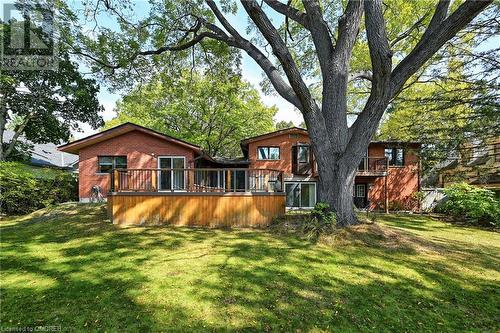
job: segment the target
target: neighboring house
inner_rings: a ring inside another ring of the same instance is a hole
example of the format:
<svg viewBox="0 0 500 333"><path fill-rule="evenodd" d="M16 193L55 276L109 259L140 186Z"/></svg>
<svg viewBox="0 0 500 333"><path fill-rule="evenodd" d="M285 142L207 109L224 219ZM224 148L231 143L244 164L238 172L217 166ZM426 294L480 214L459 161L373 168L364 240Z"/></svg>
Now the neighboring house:
<svg viewBox="0 0 500 333"><path fill-rule="evenodd" d="M89 201L92 186L99 184L105 195L109 192L127 191L139 193L190 192L234 192L238 193L249 192L257 193L286 191L286 206L292 208L312 208L317 200L317 187L318 177L307 130L299 128L290 128L243 140L241 144L244 157L230 160L210 157L198 146L131 123L127 123L94 135L60 146L61 151L79 155L79 195L81 201ZM359 207L384 208L388 202L389 208L412 210L417 209L417 203L412 194L419 190L419 161L417 153L420 147L419 143L385 142L372 142L367 152L367 157L361 162L353 190L355 204ZM128 169L121 171L117 170L110 174L112 169Z"/></svg>
<svg viewBox="0 0 500 333"><path fill-rule="evenodd" d="M460 149L460 153L454 155L456 156L438 171L440 187L445 187L457 182L463 182L488 188L500 193L500 137L496 137L489 140L485 143L477 142L472 142L465 145Z"/></svg>
<svg viewBox="0 0 500 333"><path fill-rule="evenodd" d="M17 139L33 147L30 153L30 159L28 163L31 165L39 167L48 167L71 170L75 172L78 164L78 155L71 154L58 150L58 146L52 143L40 144L36 144L22 137ZM14 135L13 131L6 129L3 135L3 141L8 144L12 139Z"/></svg>

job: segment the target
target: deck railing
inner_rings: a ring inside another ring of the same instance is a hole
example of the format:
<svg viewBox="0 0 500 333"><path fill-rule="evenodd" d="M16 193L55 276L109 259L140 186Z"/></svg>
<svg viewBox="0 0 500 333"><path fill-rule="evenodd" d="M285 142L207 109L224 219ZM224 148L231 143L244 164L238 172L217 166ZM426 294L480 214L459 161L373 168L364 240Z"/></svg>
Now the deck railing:
<svg viewBox="0 0 500 333"><path fill-rule="evenodd" d="M384 174L387 172L388 168L388 159L385 157L367 157L363 158L359 165L358 170L358 174Z"/></svg>
<svg viewBox="0 0 500 333"><path fill-rule="evenodd" d="M282 172L277 170L233 168L229 169L174 169L113 169L111 173L111 191L114 192L282 192L284 187Z"/></svg>

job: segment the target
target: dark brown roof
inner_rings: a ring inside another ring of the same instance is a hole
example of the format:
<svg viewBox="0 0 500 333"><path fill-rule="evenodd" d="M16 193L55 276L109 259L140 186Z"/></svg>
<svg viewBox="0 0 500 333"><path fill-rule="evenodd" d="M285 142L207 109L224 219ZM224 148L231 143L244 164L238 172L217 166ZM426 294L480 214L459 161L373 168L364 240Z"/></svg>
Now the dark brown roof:
<svg viewBox="0 0 500 333"><path fill-rule="evenodd" d="M202 152L201 147L171 136L159 132L133 123L128 122L109 129L86 137L60 146L59 145L58 150L74 154L78 154L79 150L83 148L99 142L105 141L120 135L137 130L161 139L176 143L177 144L194 150L200 153Z"/></svg>
<svg viewBox="0 0 500 333"><path fill-rule="evenodd" d="M260 140L266 138L280 135L291 132L301 132L306 135L308 135L308 134L307 130L299 127L293 127L289 128L283 129L252 137L241 140L241 144L244 145L248 144L250 142Z"/></svg>

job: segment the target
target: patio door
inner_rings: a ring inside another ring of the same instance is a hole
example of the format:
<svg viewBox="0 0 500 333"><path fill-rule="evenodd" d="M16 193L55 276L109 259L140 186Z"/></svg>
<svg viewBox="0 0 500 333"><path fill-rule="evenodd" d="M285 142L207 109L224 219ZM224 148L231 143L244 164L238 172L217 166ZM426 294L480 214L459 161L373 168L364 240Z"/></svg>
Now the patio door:
<svg viewBox="0 0 500 333"><path fill-rule="evenodd" d="M312 208L316 203L316 183L294 182L285 182L286 203L286 207L295 208Z"/></svg>
<svg viewBox="0 0 500 333"><path fill-rule="evenodd" d="M160 191L164 191L185 190L185 177L184 173L185 165L185 157L167 156L159 156L158 159L158 165L159 169L175 169L173 170L161 170L158 179L158 187Z"/></svg>

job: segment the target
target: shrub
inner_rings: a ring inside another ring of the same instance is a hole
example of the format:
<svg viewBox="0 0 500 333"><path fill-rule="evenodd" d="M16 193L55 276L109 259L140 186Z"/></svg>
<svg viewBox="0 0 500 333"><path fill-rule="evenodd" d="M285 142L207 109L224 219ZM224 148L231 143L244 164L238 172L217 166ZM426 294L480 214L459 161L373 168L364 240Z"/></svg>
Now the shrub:
<svg viewBox="0 0 500 333"><path fill-rule="evenodd" d="M74 201L78 199L77 190L77 181L75 176L65 171L46 168L34 168L18 162L2 162L0 165L0 212L8 214L24 214L57 203L69 201Z"/></svg>
<svg viewBox="0 0 500 333"><path fill-rule="evenodd" d="M450 215L455 218L464 219L471 223L492 225L500 228L500 201L495 198L494 192L483 188L477 187L464 183L457 183L444 190L446 196L445 200L434 209L438 212Z"/></svg>
<svg viewBox="0 0 500 333"><path fill-rule="evenodd" d="M322 234L330 233L334 230L336 222L336 218L335 214L327 203L318 202L314 208L311 212L309 216L304 222L302 227L302 231L306 236L308 238L312 239L316 239Z"/></svg>

